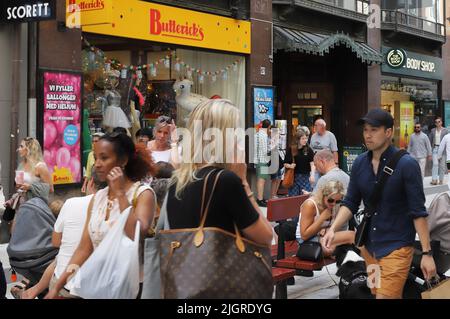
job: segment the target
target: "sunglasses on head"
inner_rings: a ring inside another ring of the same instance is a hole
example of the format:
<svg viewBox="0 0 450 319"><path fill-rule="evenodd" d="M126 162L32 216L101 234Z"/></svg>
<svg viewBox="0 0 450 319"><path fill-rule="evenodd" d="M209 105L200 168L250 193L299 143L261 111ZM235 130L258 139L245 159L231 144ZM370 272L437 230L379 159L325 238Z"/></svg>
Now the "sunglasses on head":
<svg viewBox="0 0 450 319"><path fill-rule="evenodd" d="M118 137L122 134L124 133L121 132L113 132L109 134L109 137L113 138L117 138Z"/></svg>
<svg viewBox="0 0 450 319"><path fill-rule="evenodd" d="M172 122L172 118L170 117L165 116L161 118L158 122L160 123L164 123L171 124Z"/></svg>
<svg viewBox="0 0 450 319"><path fill-rule="evenodd" d="M339 204L343 201L341 200L336 200L332 198L328 198L327 201L327 202L331 204L336 203L334 204Z"/></svg>

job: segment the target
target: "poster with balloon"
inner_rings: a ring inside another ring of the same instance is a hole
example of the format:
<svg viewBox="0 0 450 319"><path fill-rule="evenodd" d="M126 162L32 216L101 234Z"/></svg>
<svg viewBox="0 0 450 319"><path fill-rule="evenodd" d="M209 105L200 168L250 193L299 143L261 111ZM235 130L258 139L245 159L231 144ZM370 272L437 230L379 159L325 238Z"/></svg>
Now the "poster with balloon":
<svg viewBox="0 0 450 319"><path fill-rule="evenodd" d="M81 133L81 84L82 78L80 74L61 72L43 72L43 126L44 130L43 135L43 143L44 159L52 175L54 185L81 183L81 149L80 145Z"/></svg>

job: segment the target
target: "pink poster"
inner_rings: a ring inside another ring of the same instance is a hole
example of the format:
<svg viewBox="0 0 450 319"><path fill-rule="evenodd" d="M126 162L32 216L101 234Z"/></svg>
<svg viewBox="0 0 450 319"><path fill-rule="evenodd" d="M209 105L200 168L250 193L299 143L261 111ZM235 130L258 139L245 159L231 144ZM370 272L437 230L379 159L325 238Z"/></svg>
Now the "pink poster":
<svg viewBox="0 0 450 319"><path fill-rule="evenodd" d="M43 96L44 110L44 132L43 141L44 159L52 175L54 185L77 183L81 182L81 150L80 146L81 132L81 75L61 72L44 72Z"/></svg>

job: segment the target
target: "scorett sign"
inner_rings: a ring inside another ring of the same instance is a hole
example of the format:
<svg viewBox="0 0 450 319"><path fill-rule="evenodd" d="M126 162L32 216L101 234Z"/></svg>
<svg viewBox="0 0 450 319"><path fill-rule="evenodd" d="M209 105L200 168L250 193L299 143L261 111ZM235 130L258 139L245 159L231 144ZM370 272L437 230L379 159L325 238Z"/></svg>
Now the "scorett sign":
<svg viewBox="0 0 450 319"><path fill-rule="evenodd" d="M392 73L402 75L426 78L438 80L442 80L443 76L443 63L441 58L415 53L401 49L383 47L382 50L385 57L385 62L382 66L382 72L387 73Z"/></svg>
<svg viewBox="0 0 450 319"><path fill-rule="evenodd" d="M40 1L24 0L0 0L0 23L16 23L38 21L56 19L56 4L55 0Z"/></svg>

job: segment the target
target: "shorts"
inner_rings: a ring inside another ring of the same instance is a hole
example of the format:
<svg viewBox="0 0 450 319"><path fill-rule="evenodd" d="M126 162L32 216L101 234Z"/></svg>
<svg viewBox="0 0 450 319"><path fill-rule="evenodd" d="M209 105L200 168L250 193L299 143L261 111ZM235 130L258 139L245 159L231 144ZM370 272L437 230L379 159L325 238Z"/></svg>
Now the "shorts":
<svg viewBox="0 0 450 319"><path fill-rule="evenodd" d="M262 179L268 179L271 175L268 173L269 169L269 165L267 164L257 164L256 166L256 170L257 178Z"/></svg>
<svg viewBox="0 0 450 319"><path fill-rule="evenodd" d="M414 249L411 245L406 247L403 247L392 252L388 255L380 259L377 259L372 255L363 247L361 249L361 255L365 260L367 267L374 264L379 266L381 271L379 277L370 269L368 269L368 285L370 279L380 278L378 282L374 281L375 288L371 288L372 294L376 295L377 293L392 298L401 299L403 294L403 289L408 277L413 257Z"/></svg>
<svg viewBox="0 0 450 319"><path fill-rule="evenodd" d="M284 167L280 169L275 173L270 175L272 180L276 179L280 179L281 180L284 174Z"/></svg>

